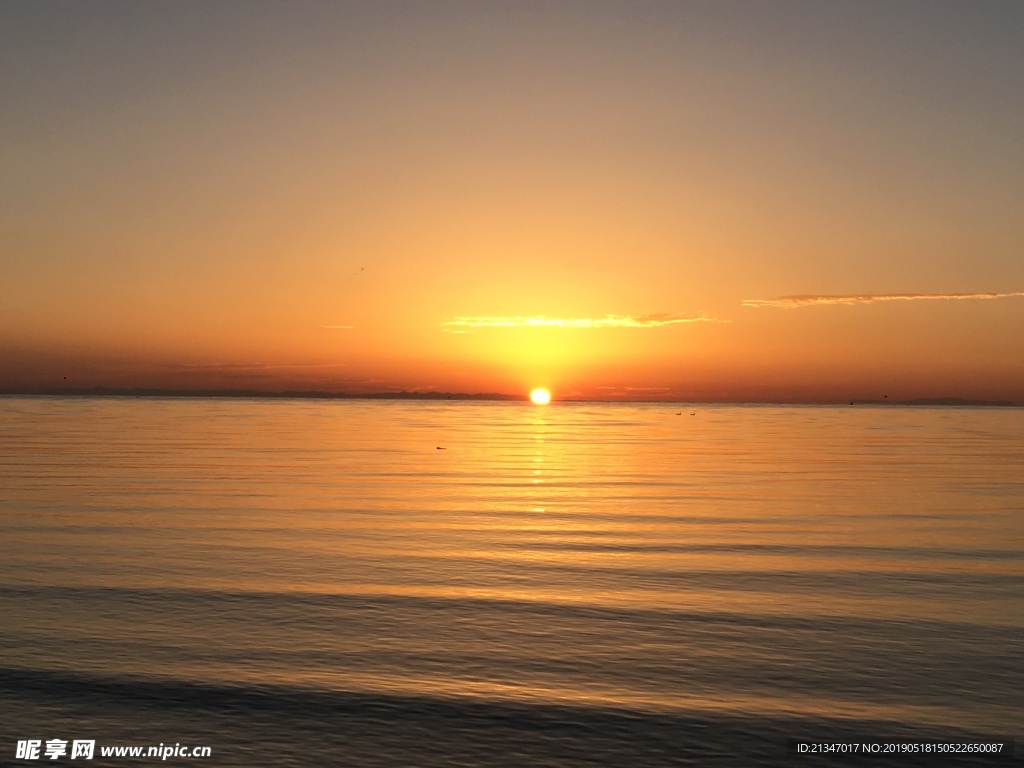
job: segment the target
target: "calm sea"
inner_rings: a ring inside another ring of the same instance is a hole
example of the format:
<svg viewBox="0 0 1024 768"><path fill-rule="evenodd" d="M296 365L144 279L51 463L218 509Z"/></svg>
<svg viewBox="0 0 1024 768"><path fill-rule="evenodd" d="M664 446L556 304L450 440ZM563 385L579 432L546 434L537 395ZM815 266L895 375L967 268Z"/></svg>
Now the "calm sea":
<svg viewBox="0 0 1024 768"><path fill-rule="evenodd" d="M100 745L207 745L211 758L168 758L170 764L233 766L505 766L844 765L850 759L787 756L787 739L878 741L900 739L984 740L1024 734L1024 409L489 403L5 397L0 409L0 763L79 764L67 757L16 760L17 741L95 740L95 764L152 765L160 759L100 758Z"/></svg>

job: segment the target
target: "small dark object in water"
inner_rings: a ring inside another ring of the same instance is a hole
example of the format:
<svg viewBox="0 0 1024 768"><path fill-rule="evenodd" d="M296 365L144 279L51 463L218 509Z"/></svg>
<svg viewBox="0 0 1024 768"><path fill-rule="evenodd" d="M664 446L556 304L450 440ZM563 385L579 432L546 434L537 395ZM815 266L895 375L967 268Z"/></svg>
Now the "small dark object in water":
<svg viewBox="0 0 1024 768"><path fill-rule="evenodd" d="M446 450L446 448L438 446L438 447L435 448L438 450Z"/></svg>

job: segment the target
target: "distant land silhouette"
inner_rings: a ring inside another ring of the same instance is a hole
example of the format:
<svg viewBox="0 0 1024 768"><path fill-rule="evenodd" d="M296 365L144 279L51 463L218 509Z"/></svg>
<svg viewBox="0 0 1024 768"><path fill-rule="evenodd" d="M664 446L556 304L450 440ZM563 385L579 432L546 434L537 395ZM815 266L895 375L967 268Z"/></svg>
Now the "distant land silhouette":
<svg viewBox="0 0 1024 768"><path fill-rule="evenodd" d="M98 386L89 388L12 388L0 389L0 396L122 397L216 398L263 399L341 399L408 400L530 401L528 394L443 392L433 391L411 391L356 393L309 390L274 391L245 389L206 389L120 388ZM874 399L857 399L832 403L838 405L863 406L931 406L1018 407L1017 403L1010 401L939 397L907 400ZM675 401L609 400L605 398L573 398L573 402L633 402L688 403L699 401L682 399ZM798 401L735 401L747 404L791 404Z"/></svg>
<svg viewBox="0 0 1024 768"><path fill-rule="evenodd" d="M1009 401L1000 401L956 398L952 397L942 397L938 398L923 398L899 401L883 400L854 400L849 403L853 405L883 405L906 406L983 406L1014 407L1016 403Z"/></svg>
<svg viewBox="0 0 1024 768"><path fill-rule="evenodd" d="M465 393L429 391L425 392L409 391L366 393L351 393L304 390L273 391L240 389L208 389L112 388L97 386L89 388L21 388L0 390L0 395L73 396L92 397L102 396L117 397L170 397L193 398L248 398L271 399L380 399L423 400L479 400L524 401L529 399L527 395L512 395L500 393Z"/></svg>

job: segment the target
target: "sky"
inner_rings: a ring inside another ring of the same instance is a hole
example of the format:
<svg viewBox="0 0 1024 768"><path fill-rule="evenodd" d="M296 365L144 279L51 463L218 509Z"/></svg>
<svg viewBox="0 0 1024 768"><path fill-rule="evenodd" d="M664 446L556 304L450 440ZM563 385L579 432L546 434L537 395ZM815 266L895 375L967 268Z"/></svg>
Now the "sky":
<svg viewBox="0 0 1024 768"><path fill-rule="evenodd" d="M1024 4L1016 0L789 1L305 2L42 2L0 2L0 389L136 387L374 392L401 390L522 393L546 385L557 399L820 402L931 397L1024 400Z"/></svg>

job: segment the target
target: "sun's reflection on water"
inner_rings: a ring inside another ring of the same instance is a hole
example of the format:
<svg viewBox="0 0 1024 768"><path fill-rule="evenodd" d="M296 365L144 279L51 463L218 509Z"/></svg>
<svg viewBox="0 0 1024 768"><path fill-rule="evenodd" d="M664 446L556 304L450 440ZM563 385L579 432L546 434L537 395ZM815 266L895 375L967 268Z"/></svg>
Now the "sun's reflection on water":
<svg viewBox="0 0 1024 768"><path fill-rule="evenodd" d="M63 619L60 654L67 665L107 669L112 663L102 642L90 642L90 611L105 612L120 641L141 649L130 670L142 672L175 654L180 668L213 676L278 675L357 686L375 678L422 690L447 686L466 695L561 696L610 701L755 708L772 697L756 684L758 668L798 680L785 704L807 713L845 698L849 707L912 707L899 690L930 685L922 668L886 667L893 682L870 703L835 682L830 693L813 686L841 667L867 692L880 685L856 671L894 656L897 641L936 663L1006 653L1001 637L1021 628L1018 484L1024 456L1016 414L974 415L970 427L993 435L989 444L957 443L948 421L929 421L925 412L880 414L804 409L702 409L700 419L672 419L656 406L357 403L152 403L141 419L128 403L110 401L89 406L73 439L46 413L11 423L0 469L5 486L1 568L8 586L78 590L49 614L26 598L8 609L27 628ZM10 664L45 665L48 650L25 641ZM171 631L180 604L190 617L190 636ZM914 429L898 430L882 419L909 419ZM914 462L899 461L912 446Z"/></svg>

